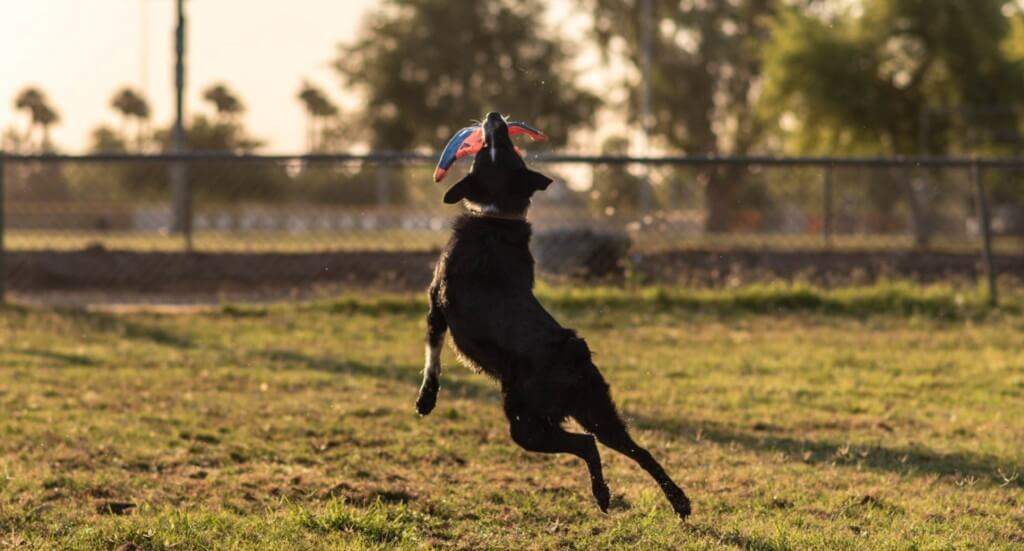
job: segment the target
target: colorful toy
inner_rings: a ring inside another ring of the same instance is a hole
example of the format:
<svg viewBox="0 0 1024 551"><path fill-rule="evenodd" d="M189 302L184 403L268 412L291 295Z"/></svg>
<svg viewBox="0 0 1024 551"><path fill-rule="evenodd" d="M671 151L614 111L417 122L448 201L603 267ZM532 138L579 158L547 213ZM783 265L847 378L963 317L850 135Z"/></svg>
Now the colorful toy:
<svg viewBox="0 0 1024 551"><path fill-rule="evenodd" d="M434 176L435 182L441 182L450 168L457 160L467 156L474 155L486 146L483 127L479 125L464 128L455 133L444 149L436 168ZM506 121L510 136L525 134L535 141L547 141L547 136L538 130L522 122L516 121Z"/></svg>

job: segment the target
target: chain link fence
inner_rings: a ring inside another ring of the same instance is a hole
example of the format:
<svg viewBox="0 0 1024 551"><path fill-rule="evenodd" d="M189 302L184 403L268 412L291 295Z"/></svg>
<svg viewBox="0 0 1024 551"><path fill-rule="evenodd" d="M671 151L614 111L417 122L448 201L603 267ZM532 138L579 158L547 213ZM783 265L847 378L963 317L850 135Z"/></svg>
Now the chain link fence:
<svg viewBox="0 0 1024 551"><path fill-rule="evenodd" d="M461 207L442 204L443 186L432 183L433 155L376 153L365 155L237 156L231 154L44 156L0 156L3 205L0 281L9 293L229 293L304 295L316 289L423 289L430 278L432 263ZM1024 273L1024 162L949 159L645 158L550 155L531 157L532 166L556 179L548 191L537 195L530 212L540 279L585 284L733 285L776 278L803 279L833 285L890 277L974 282L993 269L1009 279ZM170 177L174 165L185 166L187 186L175 188ZM985 228L991 229L992 266L984 263ZM457 181L469 163L459 163L447 184Z"/></svg>

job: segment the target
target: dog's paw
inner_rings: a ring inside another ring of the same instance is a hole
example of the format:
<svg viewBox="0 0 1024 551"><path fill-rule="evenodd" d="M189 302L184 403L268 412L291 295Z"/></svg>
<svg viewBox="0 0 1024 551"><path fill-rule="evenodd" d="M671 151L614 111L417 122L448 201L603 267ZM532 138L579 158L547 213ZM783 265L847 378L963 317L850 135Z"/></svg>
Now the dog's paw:
<svg viewBox="0 0 1024 551"><path fill-rule="evenodd" d="M598 506L603 513L607 513L610 505L611 494L608 487L604 480L597 479L592 481L592 492Z"/></svg>
<svg viewBox="0 0 1024 551"><path fill-rule="evenodd" d="M680 492L680 494L671 498L670 497L670 502L677 515L679 516L681 520L685 520L691 513L691 505L690 501L686 495Z"/></svg>
<svg viewBox="0 0 1024 551"><path fill-rule="evenodd" d="M417 411L421 416L425 416L431 413L436 406L438 390L439 390L437 386L424 386L420 391L416 404Z"/></svg>

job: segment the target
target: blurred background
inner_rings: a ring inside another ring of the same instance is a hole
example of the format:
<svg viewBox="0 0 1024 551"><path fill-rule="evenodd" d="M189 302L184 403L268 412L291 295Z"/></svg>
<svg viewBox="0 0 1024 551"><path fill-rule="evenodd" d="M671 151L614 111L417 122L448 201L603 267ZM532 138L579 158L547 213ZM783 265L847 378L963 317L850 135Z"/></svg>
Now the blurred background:
<svg viewBox="0 0 1024 551"><path fill-rule="evenodd" d="M1024 105L1024 2L1002 0L738 0L727 2L647 0L503 0L485 3L448 0L307 1L297 4L232 0L123 0L0 2L0 105L1 289L26 301L162 300L201 301L299 297L342 289L421 290L458 207L442 205L443 186L431 182L436 153L455 131L495 109L551 135L547 144L521 143L530 162L557 180L530 210L541 279L583 285L675 285L733 287L752 282L807 280L832 287L898 277L975 286L987 273L1010 285L1024 272L1024 162L1021 158ZM446 183L456 182L469 163L461 161Z"/></svg>

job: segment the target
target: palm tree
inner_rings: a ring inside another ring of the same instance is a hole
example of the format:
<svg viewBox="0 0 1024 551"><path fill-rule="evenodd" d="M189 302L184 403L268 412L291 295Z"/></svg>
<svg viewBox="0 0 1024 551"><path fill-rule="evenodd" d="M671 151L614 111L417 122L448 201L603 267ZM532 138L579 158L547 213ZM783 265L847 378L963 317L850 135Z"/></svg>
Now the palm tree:
<svg viewBox="0 0 1024 551"><path fill-rule="evenodd" d="M204 93L204 99L213 104L217 112L218 116L223 121L230 121L245 110L244 105L236 95L222 83L218 83L208 88Z"/></svg>
<svg viewBox="0 0 1024 551"><path fill-rule="evenodd" d="M136 124L136 146L139 151L143 150L144 140L144 123L149 119L150 109L147 100L140 94L128 86L117 92L111 101L111 106L123 116L122 134L123 139L127 142L126 129L130 120L135 118Z"/></svg>
<svg viewBox="0 0 1024 551"><path fill-rule="evenodd" d="M59 122L60 118L59 114L54 108L50 106L45 94L36 87L27 87L18 94L15 101L15 107L19 110L26 111L30 118L30 124L26 136L26 141L30 143L34 130L38 126L42 131L42 141L40 146L43 151L50 149L50 136L49 131L51 126Z"/></svg>
<svg viewBox="0 0 1024 551"><path fill-rule="evenodd" d="M302 102L307 114L306 137L306 145L307 151L314 151L316 148L315 129L316 125L316 111L315 106L322 92L307 81L304 81L297 97Z"/></svg>
<svg viewBox="0 0 1024 551"><path fill-rule="evenodd" d="M50 131L50 127L60 121L60 115L52 108L48 104L44 103L38 109L34 116L37 124L41 126L43 131L43 136L41 146L43 151L47 151L51 149Z"/></svg>
<svg viewBox="0 0 1024 551"><path fill-rule="evenodd" d="M24 142L31 143L33 132L35 128L35 119L34 114L36 107L41 101L42 96L40 91L34 88L29 87L21 91L15 99L15 106L17 110L26 112L29 119L29 125L24 137Z"/></svg>
<svg viewBox="0 0 1024 551"><path fill-rule="evenodd" d="M304 81L297 98L303 103L307 113L307 150L312 151L318 151L323 145L323 136L326 130L325 125L326 121L338 114L338 108L320 89L307 81Z"/></svg>

